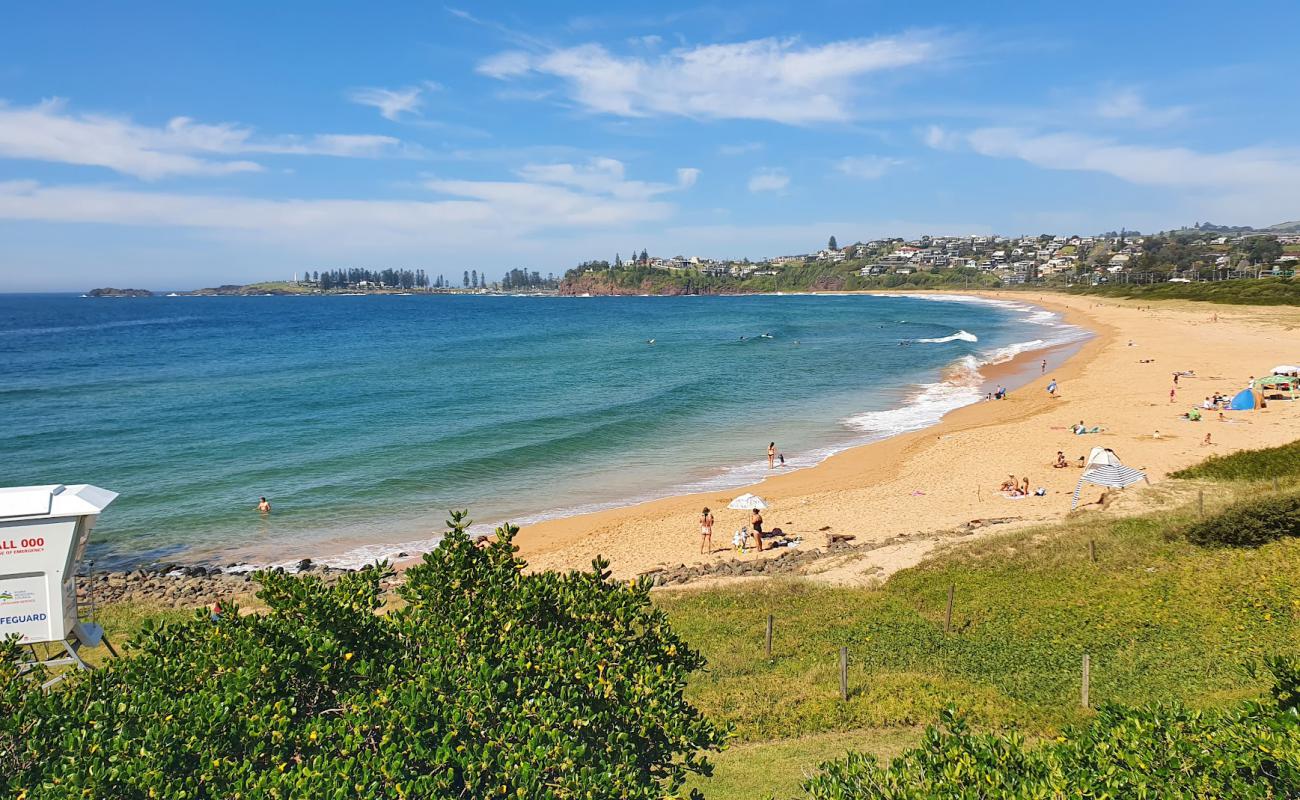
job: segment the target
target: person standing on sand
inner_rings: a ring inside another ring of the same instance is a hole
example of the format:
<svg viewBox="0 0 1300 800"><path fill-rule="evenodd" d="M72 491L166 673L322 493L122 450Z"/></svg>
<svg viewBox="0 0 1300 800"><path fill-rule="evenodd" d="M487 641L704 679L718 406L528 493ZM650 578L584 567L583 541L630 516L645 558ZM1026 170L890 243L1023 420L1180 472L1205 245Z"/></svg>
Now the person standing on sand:
<svg viewBox="0 0 1300 800"><path fill-rule="evenodd" d="M770 442L767 451L767 457L769 469L774 469L775 459L777 453L774 442Z"/></svg>
<svg viewBox="0 0 1300 800"><path fill-rule="evenodd" d="M709 508L704 506L700 519L701 548L700 553L712 553L712 535L714 523L714 518Z"/></svg>
<svg viewBox="0 0 1300 800"><path fill-rule="evenodd" d="M1045 374L1047 363L1046 359L1042 359L1040 367L1040 374Z"/></svg>
<svg viewBox="0 0 1300 800"><path fill-rule="evenodd" d="M1169 394L1169 402L1174 404L1176 396L1176 388L1171 387Z"/></svg>
<svg viewBox="0 0 1300 800"><path fill-rule="evenodd" d="M271 505L266 497L262 496L257 506L257 511L265 515L271 513Z"/></svg>
<svg viewBox="0 0 1300 800"><path fill-rule="evenodd" d="M751 524L756 542L756 547L760 553L763 549L763 544L762 533L763 519L758 508L753 508L751 518Z"/></svg>

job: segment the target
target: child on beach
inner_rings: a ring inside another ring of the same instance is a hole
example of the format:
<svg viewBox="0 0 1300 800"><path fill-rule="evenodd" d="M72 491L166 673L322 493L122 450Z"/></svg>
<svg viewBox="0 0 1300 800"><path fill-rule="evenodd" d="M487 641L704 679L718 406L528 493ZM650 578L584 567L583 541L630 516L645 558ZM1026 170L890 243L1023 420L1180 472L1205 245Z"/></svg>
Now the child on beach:
<svg viewBox="0 0 1300 800"><path fill-rule="evenodd" d="M733 534L732 545L736 552L743 555L745 553L748 540L748 529L743 526Z"/></svg>

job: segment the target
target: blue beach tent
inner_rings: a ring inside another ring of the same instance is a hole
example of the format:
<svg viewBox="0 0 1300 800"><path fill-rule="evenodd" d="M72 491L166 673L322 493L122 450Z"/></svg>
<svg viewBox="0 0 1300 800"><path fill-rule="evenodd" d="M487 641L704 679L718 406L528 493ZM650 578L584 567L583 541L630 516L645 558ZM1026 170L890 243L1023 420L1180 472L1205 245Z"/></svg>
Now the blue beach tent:
<svg viewBox="0 0 1300 800"><path fill-rule="evenodd" d="M1229 410L1255 410L1257 407L1257 402L1253 389L1248 388L1243 390L1233 397L1228 406Z"/></svg>

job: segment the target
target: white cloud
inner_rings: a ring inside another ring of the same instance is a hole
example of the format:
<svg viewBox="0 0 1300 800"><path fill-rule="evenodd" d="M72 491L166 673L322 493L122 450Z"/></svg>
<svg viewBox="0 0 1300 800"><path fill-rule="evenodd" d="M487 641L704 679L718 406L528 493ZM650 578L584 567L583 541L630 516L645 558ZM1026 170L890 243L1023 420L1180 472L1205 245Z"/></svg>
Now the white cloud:
<svg viewBox="0 0 1300 800"><path fill-rule="evenodd" d="M384 118L397 122L403 114L416 114L423 103L422 87L407 87L399 89L389 89L373 87L354 90L348 95L350 102L376 108Z"/></svg>
<svg viewBox="0 0 1300 800"><path fill-rule="evenodd" d="M1014 128L991 127L960 134L945 134L944 142L959 142L984 156L1019 159L1044 169L1101 172L1135 185L1188 190L1181 198L1194 212L1230 214L1239 219L1291 217L1296 214L1295 186L1300 183L1300 150L1253 147L1210 153L1184 147L1124 144L1111 139L1070 132L1043 133Z"/></svg>
<svg viewBox="0 0 1300 800"><path fill-rule="evenodd" d="M500 79L516 77L527 74L531 69L532 58L528 53L517 51L507 51L493 56L483 61L477 66L476 71L489 77Z"/></svg>
<svg viewBox="0 0 1300 800"><path fill-rule="evenodd" d="M747 183L748 190L753 193L775 191L781 191L787 187L790 180L789 176L784 170L777 168L766 168L755 171Z"/></svg>
<svg viewBox="0 0 1300 800"><path fill-rule="evenodd" d="M1294 185L1300 181L1300 151L1285 151L1262 148L1246 148L1218 153L1204 153L1187 148L1121 144L1112 140L1074 133L1037 133L1009 128L983 128L971 132L964 138L975 152L989 156L1020 159L1044 168L1103 172L1136 184L1169 187L1201 187L1231 190L1247 190L1269 186Z"/></svg>
<svg viewBox="0 0 1300 800"><path fill-rule="evenodd" d="M1157 127L1167 125L1185 118L1189 109L1184 106L1173 106L1165 108L1153 108L1147 104L1138 90L1130 87L1126 87L1114 91L1098 100L1095 109L1096 115L1106 120L1132 122L1141 127Z"/></svg>
<svg viewBox="0 0 1300 800"><path fill-rule="evenodd" d="M835 164L835 169L842 174L859 179L872 180L880 178L890 170L902 164L901 160L893 158L877 156L864 156L860 157L845 157L838 160Z"/></svg>
<svg viewBox="0 0 1300 800"><path fill-rule="evenodd" d="M262 170L257 162L211 158L244 154L315 155L349 157L375 157L399 151L401 142L391 137L366 135L335 135L256 137L251 129L231 124L203 124L186 117L176 117L160 128L139 125L126 118L67 112L65 100L53 99L26 108L0 104L0 158L26 159L101 167L148 180L175 175L219 175Z"/></svg>
<svg viewBox="0 0 1300 800"><path fill-rule="evenodd" d="M617 159L598 157L579 165L568 163L526 165L516 172L519 176L528 182L569 186L589 192L630 199L649 197L671 191L688 188L696 183L700 170L693 168L681 168L676 171L677 182L673 184L625 180L625 165Z"/></svg>
<svg viewBox="0 0 1300 800"><path fill-rule="evenodd" d="M759 152L763 150L765 146L762 142L741 142L741 143L719 146L719 155L732 157Z"/></svg>
<svg viewBox="0 0 1300 800"><path fill-rule="evenodd" d="M518 50L499 54L479 64L479 73L504 80L532 74L558 78L566 84L574 100L591 111L630 117L669 115L726 119L759 119L795 124L845 120L852 117L851 101L857 93L869 87L867 76L938 61L952 53L952 42L931 34L904 34L900 36L845 40L813 47L793 39L768 38L736 43L679 48L662 55L617 55L596 44L549 50L536 55Z"/></svg>
<svg viewBox="0 0 1300 800"><path fill-rule="evenodd" d="M961 142L960 136L956 136L937 125L929 125L922 134L923 141L931 148L942 150L952 150L959 146Z"/></svg>
<svg viewBox="0 0 1300 800"><path fill-rule="evenodd" d="M331 246L390 245L437 247L448 241L465 244L516 241L532 233L560 230L604 230L669 219L676 207L655 198L658 194L691 186L698 171L687 167L677 172L677 184L626 181L622 164L612 159L597 159L585 165L558 164L524 167L519 181L428 180L424 185L444 198L418 201L270 199L231 196L135 191L92 185L49 186L30 181L0 182L0 219L66 223L85 223L194 229L256 236L259 240L327 250Z"/></svg>

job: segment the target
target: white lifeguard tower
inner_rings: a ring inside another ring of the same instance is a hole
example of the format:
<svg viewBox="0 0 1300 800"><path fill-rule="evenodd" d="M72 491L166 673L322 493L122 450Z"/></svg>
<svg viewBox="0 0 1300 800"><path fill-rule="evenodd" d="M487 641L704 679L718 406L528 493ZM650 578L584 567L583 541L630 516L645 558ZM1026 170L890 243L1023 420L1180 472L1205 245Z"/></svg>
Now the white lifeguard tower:
<svg viewBox="0 0 1300 800"><path fill-rule="evenodd" d="M103 643L116 655L98 624L80 619L75 573L98 515L119 495L93 485L58 485L0 488L0 639L18 635L21 644L30 646L34 662L50 666L72 666L89 669L77 653L78 648ZM43 658L36 657L36 645L61 645L65 655Z"/></svg>

